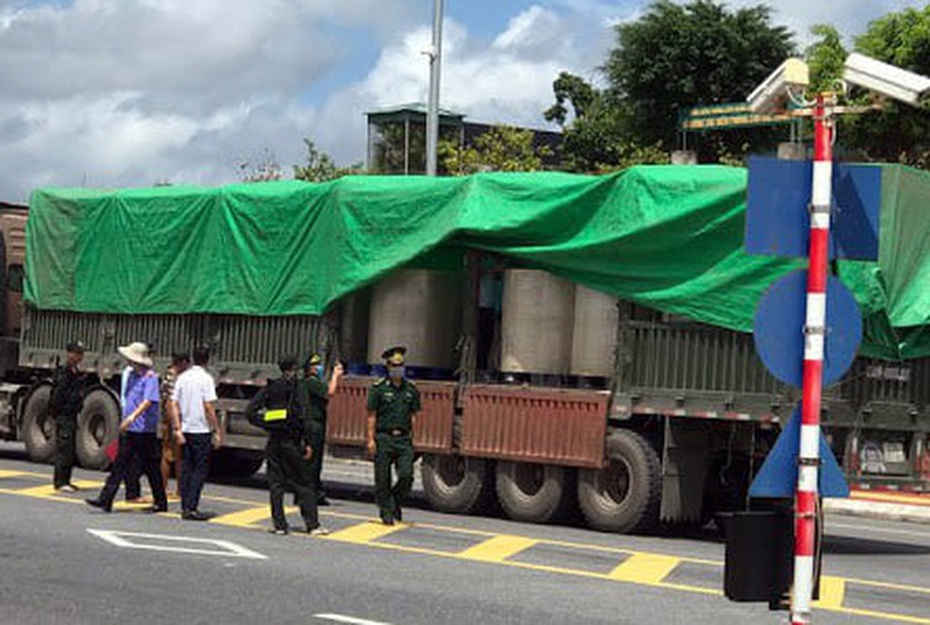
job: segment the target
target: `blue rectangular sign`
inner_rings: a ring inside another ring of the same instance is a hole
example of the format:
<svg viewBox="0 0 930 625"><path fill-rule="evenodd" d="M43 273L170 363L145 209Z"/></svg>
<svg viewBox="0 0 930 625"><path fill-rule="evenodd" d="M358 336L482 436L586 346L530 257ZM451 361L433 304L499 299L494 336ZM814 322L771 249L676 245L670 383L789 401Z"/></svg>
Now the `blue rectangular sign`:
<svg viewBox="0 0 930 625"><path fill-rule="evenodd" d="M747 206L746 251L751 254L796 257L808 257L810 219L809 211L812 183L812 162L779 159L767 157L751 157L749 163L749 177ZM833 174L833 208L831 216L830 259L877 260L879 243L879 221L882 171L880 167L871 165L835 164Z"/></svg>

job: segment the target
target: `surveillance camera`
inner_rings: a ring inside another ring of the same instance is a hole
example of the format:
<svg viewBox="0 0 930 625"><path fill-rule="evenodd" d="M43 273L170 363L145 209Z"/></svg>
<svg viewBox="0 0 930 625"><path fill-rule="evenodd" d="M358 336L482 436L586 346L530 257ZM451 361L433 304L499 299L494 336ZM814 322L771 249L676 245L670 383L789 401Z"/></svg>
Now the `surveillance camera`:
<svg viewBox="0 0 930 625"><path fill-rule="evenodd" d="M915 106L919 104L921 100L930 90L930 78L897 67L871 58L858 53L851 53L844 65L844 79L847 83L862 87L899 101Z"/></svg>
<svg viewBox="0 0 930 625"><path fill-rule="evenodd" d="M773 113L783 109L788 96L788 88L806 88L809 83L809 70L807 65L802 59L790 58L783 63L752 92L747 99L751 112L757 114Z"/></svg>

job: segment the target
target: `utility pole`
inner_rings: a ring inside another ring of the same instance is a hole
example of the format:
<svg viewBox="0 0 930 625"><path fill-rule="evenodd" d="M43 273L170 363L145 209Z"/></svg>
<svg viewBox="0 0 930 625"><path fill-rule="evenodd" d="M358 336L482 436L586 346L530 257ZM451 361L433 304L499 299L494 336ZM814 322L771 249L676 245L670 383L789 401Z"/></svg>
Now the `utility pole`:
<svg viewBox="0 0 930 625"><path fill-rule="evenodd" d="M430 82L426 137L426 175L435 176L437 172L437 149L439 130L440 71L441 67L441 50L443 7L443 0L435 0L434 7L434 19L432 35L432 46L428 53L430 60Z"/></svg>

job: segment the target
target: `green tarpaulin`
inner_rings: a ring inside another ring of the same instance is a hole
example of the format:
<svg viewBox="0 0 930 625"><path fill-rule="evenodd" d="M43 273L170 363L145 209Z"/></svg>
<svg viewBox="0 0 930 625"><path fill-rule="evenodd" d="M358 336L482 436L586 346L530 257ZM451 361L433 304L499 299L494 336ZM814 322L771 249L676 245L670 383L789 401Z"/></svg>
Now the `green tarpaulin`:
<svg viewBox="0 0 930 625"><path fill-rule="evenodd" d="M234 185L220 188L167 187L110 191L42 189L32 195L27 232L27 301L40 308L90 312L157 313L319 314L341 297L424 255L469 247L496 252L625 299L715 325L743 331L751 330L755 305L766 288L779 276L802 265L802 261L749 256L743 250L747 171L718 166L641 166L610 176L595 177L556 173L484 174L465 178L351 177L320 185L293 181ZM892 358L930 355L930 337L922 330L930 315L925 275L930 271L930 230L927 226L930 175L893 165L885 168L880 263L841 263L840 274L862 304L868 333L864 353Z"/></svg>

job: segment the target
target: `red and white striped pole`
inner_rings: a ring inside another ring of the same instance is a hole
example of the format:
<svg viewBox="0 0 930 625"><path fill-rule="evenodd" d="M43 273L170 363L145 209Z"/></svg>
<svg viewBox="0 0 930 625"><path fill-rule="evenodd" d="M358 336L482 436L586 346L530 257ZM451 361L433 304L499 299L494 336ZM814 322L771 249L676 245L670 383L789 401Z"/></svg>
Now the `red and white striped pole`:
<svg viewBox="0 0 930 625"><path fill-rule="evenodd" d="M804 352L798 482L797 482L794 578L791 608L791 624L798 625L810 623L814 578L816 519L817 515L821 401L822 397L824 348L826 331L826 294L828 275L828 249L832 184L832 112L826 107L824 95L818 95L814 109L815 132L806 313L806 324L804 330Z"/></svg>

